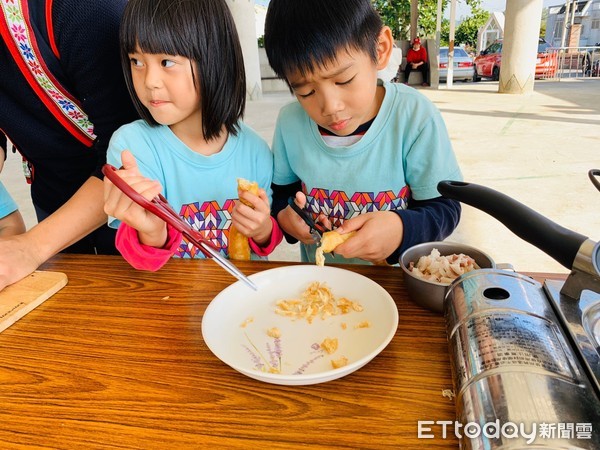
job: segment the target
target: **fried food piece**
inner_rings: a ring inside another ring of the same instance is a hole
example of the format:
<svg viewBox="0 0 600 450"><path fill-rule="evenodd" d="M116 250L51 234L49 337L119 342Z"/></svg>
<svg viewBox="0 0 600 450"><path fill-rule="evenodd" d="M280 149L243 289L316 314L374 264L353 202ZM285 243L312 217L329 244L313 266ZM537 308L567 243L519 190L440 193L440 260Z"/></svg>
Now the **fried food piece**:
<svg viewBox="0 0 600 450"><path fill-rule="evenodd" d="M354 231L345 234L341 234L334 230L323 233L321 241L321 245L316 249L315 259L318 266L324 266L325 260L324 253L329 253L335 250L336 247L343 243L347 240L354 236L356 232Z"/></svg>
<svg viewBox="0 0 600 450"><path fill-rule="evenodd" d="M229 255L231 259L242 260L250 260L250 248L248 238L241 233L232 225L229 231ZM259 187L257 182L251 182L242 178L237 178L238 190L250 192L255 195L259 195ZM246 201L240 199L241 202L248 206L252 207L253 206Z"/></svg>
<svg viewBox="0 0 600 450"><path fill-rule="evenodd" d="M242 191L246 191L251 193L257 196L259 195L259 186L257 182L251 182L248 180L241 178L237 179L238 186L238 190ZM248 206L252 207L252 205L244 200L239 200L243 203Z"/></svg>
<svg viewBox="0 0 600 450"><path fill-rule="evenodd" d="M267 330L267 335L274 338L280 338L281 336L281 332L279 328L275 327L274 327Z"/></svg>
<svg viewBox="0 0 600 450"><path fill-rule="evenodd" d="M331 360L331 364L334 369L335 369L346 366L348 364L348 360L347 358L342 356L342 357L339 358L335 360Z"/></svg>
<svg viewBox="0 0 600 450"><path fill-rule="evenodd" d="M250 255L251 253L248 238L240 232L237 229L234 225L231 225L229 232L229 255L231 259L240 260L250 260Z"/></svg>
<svg viewBox="0 0 600 450"><path fill-rule="evenodd" d="M331 354L335 352L338 348L338 339L336 338L325 338L321 344L320 345L321 348L329 354Z"/></svg>

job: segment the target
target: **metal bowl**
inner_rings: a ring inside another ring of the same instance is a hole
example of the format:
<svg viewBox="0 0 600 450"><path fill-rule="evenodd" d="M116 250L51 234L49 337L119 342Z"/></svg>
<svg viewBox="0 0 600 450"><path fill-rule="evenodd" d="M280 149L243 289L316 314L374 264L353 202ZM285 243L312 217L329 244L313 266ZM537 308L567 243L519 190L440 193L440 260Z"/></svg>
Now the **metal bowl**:
<svg viewBox="0 0 600 450"><path fill-rule="evenodd" d="M481 269L488 268L496 268L496 264L490 256L480 250L467 245L453 242L438 241L423 243L412 247L403 252L400 258L399 262L404 274L404 282L411 300L417 304L438 313L443 313L443 305L446 294L450 285L425 280L414 275L409 269L410 262L417 263L420 257L429 255L434 248L438 249L442 256L462 253L473 258Z"/></svg>

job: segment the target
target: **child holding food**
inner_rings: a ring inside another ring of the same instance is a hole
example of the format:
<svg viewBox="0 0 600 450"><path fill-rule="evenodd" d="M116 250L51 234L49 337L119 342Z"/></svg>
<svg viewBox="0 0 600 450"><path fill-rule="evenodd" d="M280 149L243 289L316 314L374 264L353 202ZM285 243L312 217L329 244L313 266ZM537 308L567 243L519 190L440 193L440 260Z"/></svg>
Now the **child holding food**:
<svg viewBox="0 0 600 450"><path fill-rule="evenodd" d="M297 101L283 107L278 117L272 148L274 154L273 211L289 242L301 241L302 261L315 261L315 246L308 227L286 202L293 195L297 204L312 213L314 218L343 235L355 231L354 236L335 247L335 255L326 254L327 262L378 263L385 261L395 265L403 249L425 241L442 240L452 232L458 224L461 210L459 202L440 197L436 187L438 182L445 179L458 180L462 178L444 123L438 110L426 97L410 87L377 79L377 71L386 67L393 47L392 31L384 25L369 0L270 0L265 25L265 49L271 66L277 75L286 81Z"/></svg>
<svg viewBox="0 0 600 450"><path fill-rule="evenodd" d="M139 113L143 119L121 127L111 138L107 159L109 163L121 168L117 173L133 188L149 200L161 192L191 226L198 230L227 257L231 248L230 233L232 224L247 240L254 255L267 256L283 238L276 221L270 216L270 188L273 166L272 155L266 143L241 120L245 105L246 86L242 54L234 22L225 0L183 0L176 2L160 0L129 0L122 19L120 37L122 60L127 85ZM171 257L203 257L202 253L184 240L181 234L133 202L106 178L105 183L105 209L112 227L118 226L116 247L135 268L157 271ZM238 189L238 179L256 181L259 188L254 192Z"/></svg>

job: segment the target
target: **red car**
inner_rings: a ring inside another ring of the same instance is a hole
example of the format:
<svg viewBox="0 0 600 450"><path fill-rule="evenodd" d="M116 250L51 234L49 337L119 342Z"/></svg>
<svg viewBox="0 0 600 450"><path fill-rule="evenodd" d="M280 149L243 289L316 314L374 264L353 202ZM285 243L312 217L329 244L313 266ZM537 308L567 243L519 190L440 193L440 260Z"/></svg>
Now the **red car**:
<svg viewBox="0 0 600 450"><path fill-rule="evenodd" d="M475 66L474 75L474 81L478 81L482 78L490 78L495 81L499 80L501 62L502 40L497 40L491 44L476 57L474 61ZM551 47L544 39L540 38L538 46L538 52L535 71L535 78L551 78L555 76L557 68L557 54L547 50Z"/></svg>

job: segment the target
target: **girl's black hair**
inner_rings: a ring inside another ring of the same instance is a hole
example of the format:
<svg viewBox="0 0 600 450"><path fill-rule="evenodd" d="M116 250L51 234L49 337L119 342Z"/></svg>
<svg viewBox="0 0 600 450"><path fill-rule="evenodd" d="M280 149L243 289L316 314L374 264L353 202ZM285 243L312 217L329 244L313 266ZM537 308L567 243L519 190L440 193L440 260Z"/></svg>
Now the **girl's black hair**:
<svg viewBox="0 0 600 450"><path fill-rule="evenodd" d="M194 63L192 69L199 86L202 120L202 132L206 141L216 138L221 134L223 126L229 133L236 135L239 128L238 122L243 116L246 98L246 80L241 47L233 18L225 0L129 0L121 20L120 33L121 59L127 86L136 108L141 117L153 126L158 124L137 97L133 85L129 53L133 53L137 46L144 53L176 55L190 59Z"/></svg>
<svg viewBox="0 0 600 450"><path fill-rule="evenodd" d="M284 79L293 71L298 70L303 76L335 60L337 52L352 49L366 52L374 62L377 62L377 43L383 24L381 18L369 0L271 0L268 7L265 23L264 43L270 66L279 77Z"/></svg>

